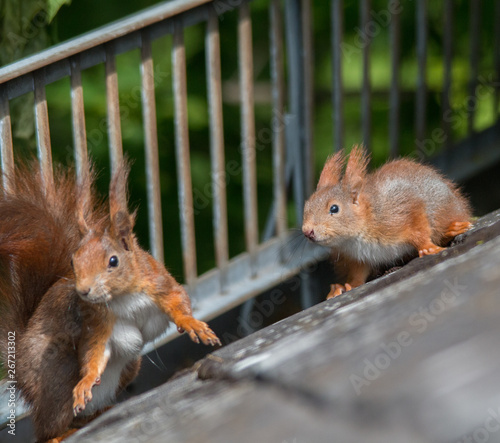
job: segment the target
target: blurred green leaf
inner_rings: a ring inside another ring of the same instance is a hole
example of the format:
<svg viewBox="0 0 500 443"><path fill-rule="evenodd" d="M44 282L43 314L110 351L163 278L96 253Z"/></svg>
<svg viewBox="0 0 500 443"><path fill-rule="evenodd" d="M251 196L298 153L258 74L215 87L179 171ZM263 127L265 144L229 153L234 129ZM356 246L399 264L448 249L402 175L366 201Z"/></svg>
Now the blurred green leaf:
<svg viewBox="0 0 500 443"><path fill-rule="evenodd" d="M47 19L48 23L51 23L54 18L61 7L65 4L69 5L71 2L71 0L46 0L47 2L46 10L47 14Z"/></svg>
<svg viewBox="0 0 500 443"><path fill-rule="evenodd" d="M62 5L69 4L71 0L5 0L0 3L0 64L3 65L14 61L25 56L43 49L49 46L52 42L47 27L53 20Z"/></svg>

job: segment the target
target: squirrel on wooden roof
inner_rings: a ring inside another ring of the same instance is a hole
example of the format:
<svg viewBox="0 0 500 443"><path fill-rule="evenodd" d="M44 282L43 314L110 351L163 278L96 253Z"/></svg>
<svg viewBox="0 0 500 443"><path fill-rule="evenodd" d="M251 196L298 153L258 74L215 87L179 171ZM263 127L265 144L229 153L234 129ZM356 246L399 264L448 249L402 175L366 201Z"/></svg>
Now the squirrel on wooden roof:
<svg viewBox="0 0 500 443"><path fill-rule="evenodd" d="M321 173L316 190L305 204L302 231L310 241L331 248L331 255L336 265L336 270L344 274L345 280L344 284L332 284L327 298L331 298L365 283L370 276L381 268L393 265L404 259L438 253L456 236L471 228L471 211L469 203L454 183L444 177L433 168L408 159L399 159L388 162L372 173L367 172L369 157L362 146L354 146L347 160L344 152L340 151L328 158Z"/></svg>

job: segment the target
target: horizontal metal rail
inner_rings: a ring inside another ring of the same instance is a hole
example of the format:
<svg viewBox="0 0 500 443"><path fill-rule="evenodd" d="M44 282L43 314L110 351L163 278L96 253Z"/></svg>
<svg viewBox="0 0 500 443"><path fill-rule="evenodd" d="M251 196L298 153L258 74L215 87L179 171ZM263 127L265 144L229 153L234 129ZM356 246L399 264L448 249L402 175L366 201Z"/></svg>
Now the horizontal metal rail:
<svg viewBox="0 0 500 443"><path fill-rule="evenodd" d="M193 302L193 311L201 318L209 320L279 284L285 282L303 269L327 259L330 252L326 249L304 241L304 247L300 254L294 254L297 238L297 232L290 232L283 238L274 238L258 246L255 255L257 261L252 262L252 255L246 252L230 260L227 269L227 279L228 283L225 295L210 297L198 297ZM215 269L201 276L197 281L197 292L205 294L216 294L219 290L219 271ZM178 336L177 331L171 328L161 337L154 342L147 345L144 350L145 354ZM257 272L258 278L254 278L253 269ZM281 261L282 256L287 258Z"/></svg>
<svg viewBox="0 0 500 443"><path fill-rule="evenodd" d="M71 72L70 59L78 54L80 58L80 65L83 70L105 62L110 54L118 55L142 47L141 30L150 27L150 40L155 40L165 35L173 33L173 18L183 16L183 27L191 26L207 20L209 11L213 10L217 13L235 8L233 0L172 0L158 5L75 38L57 45L4 67L0 68L0 85L6 83L8 100L33 91L33 72L43 69L45 73L44 83L48 84L69 76ZM252 0L241 0L238 5L244 4Z"/></svg>
<svg viewBox="0 0 500 443"><path fill-rule="evenodd" d="M135 31L140 30L148 26L178 15L186 11L192 10L198 6L209 3L213 0L172 0L144 10L131 16L102 27L66 42L56 45L51 48L0 69L0 84L47 66L53 65L57 62L61 61L108 42L117 40L122 37L131 35ZM84 62L84 68L88 67Z"/></svg>

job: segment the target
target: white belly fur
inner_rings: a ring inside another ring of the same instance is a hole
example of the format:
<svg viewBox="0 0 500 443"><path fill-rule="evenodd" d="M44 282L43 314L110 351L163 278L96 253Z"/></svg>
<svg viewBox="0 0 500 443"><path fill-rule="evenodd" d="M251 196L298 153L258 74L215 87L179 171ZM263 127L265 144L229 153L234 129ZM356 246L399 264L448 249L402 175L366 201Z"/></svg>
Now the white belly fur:
<svg viewBox="0 0 500 443"><path fill-rule="evenodd" d="M93 400L86 407L81 415L90 415L114 402L122 371L129 362L138 358L144 345L153 340L164 332L168 326L170 320L154 303L149 297L141 293L125 295L111 301L109 305L116 317L116 321L105 351L109 352L110 358L101 377L101 383L92 389Z"/></svg>
<svg viewBox="0 0 500 443"><path fill-rule="evenodd" d="M391 245L383 245L376 243L366 241L361 238L357 238L355 239L350 239L342 244L337 250L341 251L347 255L360 262L369 264L374 267L382 265L386 265L393 264L415 251L415 249L412 245L403 243Z"/></svg>

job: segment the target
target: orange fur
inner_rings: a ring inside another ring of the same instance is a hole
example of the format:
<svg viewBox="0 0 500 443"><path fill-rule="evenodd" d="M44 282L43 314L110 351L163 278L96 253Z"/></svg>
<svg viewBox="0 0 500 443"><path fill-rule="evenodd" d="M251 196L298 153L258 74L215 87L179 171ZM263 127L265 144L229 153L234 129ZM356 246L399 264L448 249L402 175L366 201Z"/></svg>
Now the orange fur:
<svg viewBox="0 0 500 443"><path fill-rule="evenodd" d="M302 230L310 240L331 248L333 253L344 258L339 267L350 266L350 271L346 273L346 284L333 286L329 296L343 292L348 288L358 286L366 281L369 275L382 268L391 266L412 256L438 253L457 235L469 229L471 213L468 202L455 185L432 168L406 159L391 161L372 173L367 173L369 158L362 147L354 146L342 176L343 154L339 153L328 159L320 177L321 184L305 204Z"/></svg>
<svg viewBox="0 0 500 443"><path fill-rule="evenodd" d="M350 193L353 202L358 203L358 198L366 179L367 169L369 158L366 154L362 146L355 145L352 149L349 156L344 177L342 183L345 188L347 193Z"/></svg>
<svg viewBox="0 0 500 443"><path fill-rule="evenodd" d="M111 311L102 308L96 310L95 314L101 315L94 315L85 322L85 327L80 338L79 359L81 363L80 373L81 379L73 390L73 409L75 417L80 412L84 410L87 403L92 400L92 389L95 385L100 383L100 378L108 362L110 355L105 352L106 345L112 332L115 321L114 317Z"/></svg>
<svg viewBox="0 0 500 443"><path fill-rule="evenodd" d="M338 183L340 180L345 161L344 153L340 151L328 157L322 171L318 182L317 189L319 189L328 186L332 186Z"/></svg>
<svg viewBox="0 0 500 443"><path fill-rule="evenodd" d="M206 324L193 318L188 295L163 266L140 247L133 232L134 216L127 209L127 179L129 169L125 162L118 166L110 184L109 209L104 208L93 192L93 175L89 168L78 184L71 170L56 168L54 174L55 186L46 192L38 163L26 166L19 166L10 180L13 191L0 190L0 307L2 314L0 348L5 359L7 331L16 331L18 363L17 380L21 394L31 407L36 436L41 441L60 441L75 430L69 428L78 422L84 423L108 408L119 390L123 389L137 374L140 366L140 351L144 343L155 338L172 320L195 341L213 345L221 343ZM120 372L108 376L107 370Z"/></svg>
<svg viewBox="0 0 500 443"><path fill-rule="evenodd" d="M339 295L347 291L357 287L365 283L370 274L370 266L364 263L349 259L348 257L339 257L335 264L339 274L343 274L346 282L344 285L340 284L332 284L329 294L327 295L327 299L329 299Z"/></svg>

